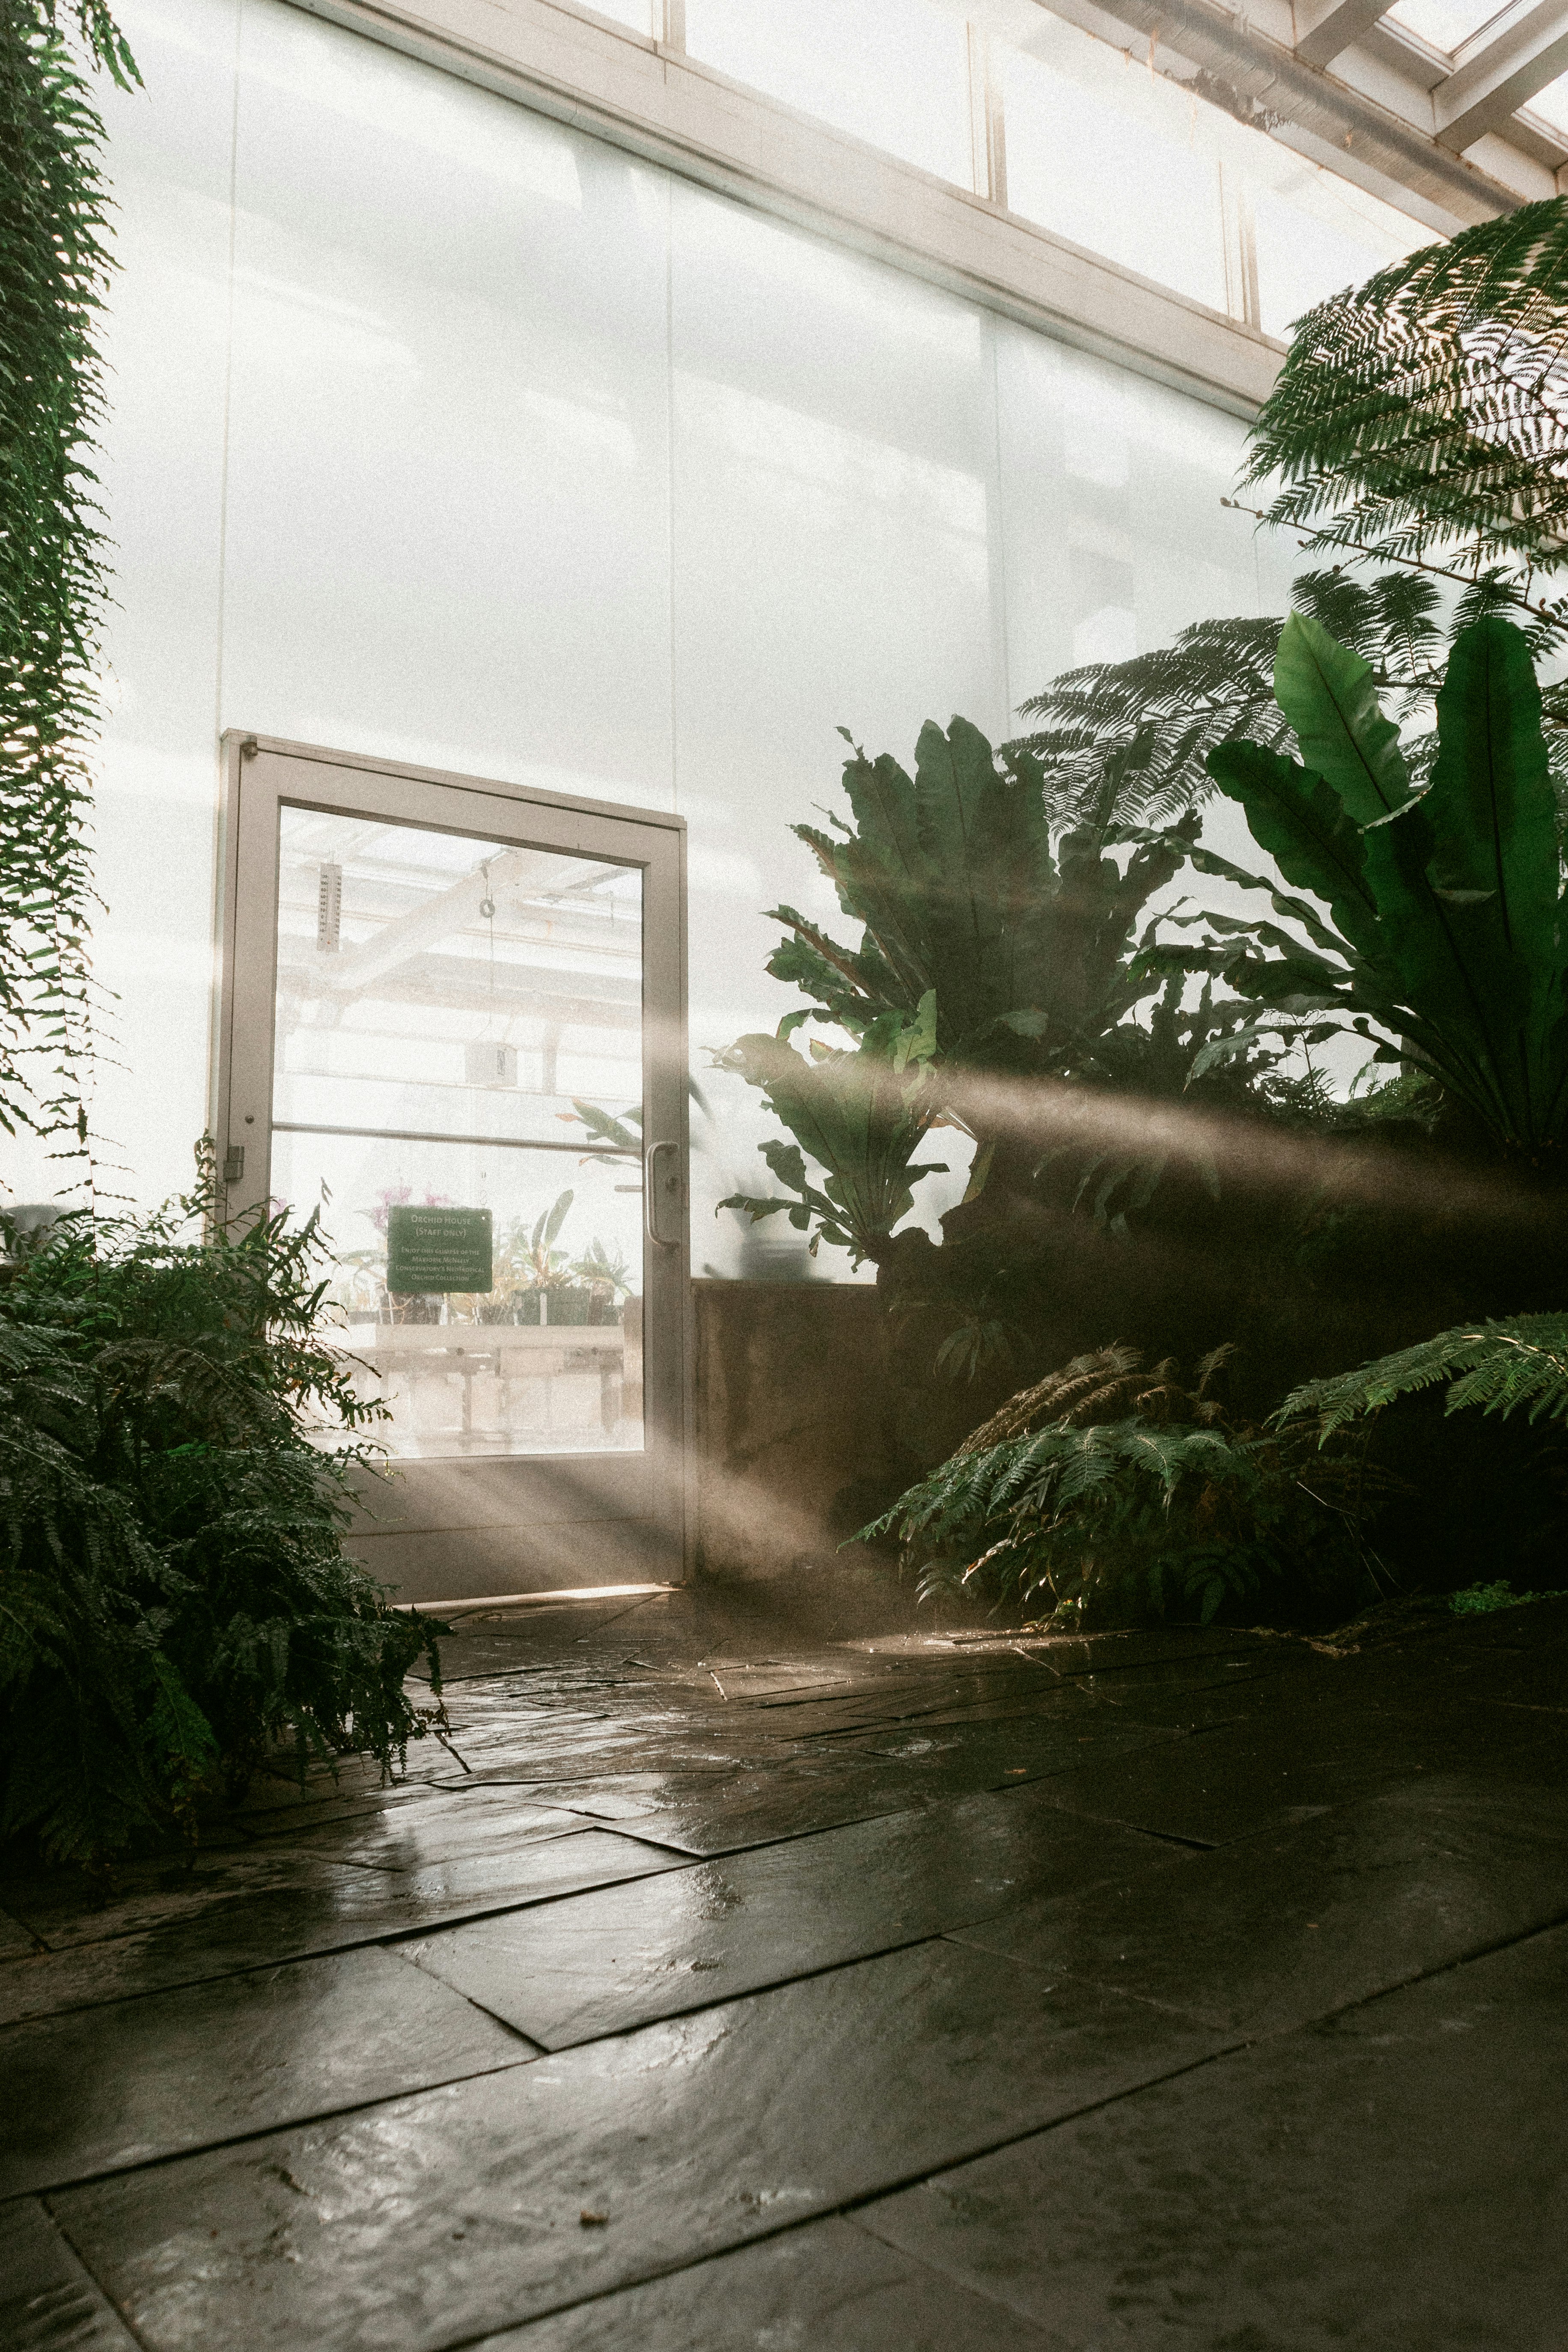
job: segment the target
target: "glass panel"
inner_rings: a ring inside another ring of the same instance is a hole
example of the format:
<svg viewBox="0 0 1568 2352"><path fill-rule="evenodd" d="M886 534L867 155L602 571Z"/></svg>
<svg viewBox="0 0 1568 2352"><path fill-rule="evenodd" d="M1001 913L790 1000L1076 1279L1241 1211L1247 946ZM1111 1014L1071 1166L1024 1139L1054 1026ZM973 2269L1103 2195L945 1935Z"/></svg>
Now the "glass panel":
<svg viewBox="0 0 1568 2352"><path fill-rule="evenodd" d="M1085 247L1217 310L1227 307L1218 161L1202 103L1131 62L1124 54L1062 22L1052 22L1030 40L1032 53L1005 52L1004 80L1009 208Z"/></svg>
<svg viewBox="0 0 1568 2352"><path fill-rule="evenodd" d="M273 1193L303 1213L318 1206L340 1268L331 1292L344 1314L345 1344L394 1409L380 1433L398 1455L501 1455L641 1446L641 871L594 859L291 807L281 812L272 1163ZM406 1207L489 1212L491 1279L488 1291L434 1289L413 1296L388 1288L388 1233Z"/></svg>
<svg viewBox="0 0 1568 2352"><path fill-rule="evenodd" d="M690 57L965 188L973 185L966 31L962 20L916 0L686 0L686 48Z"/></svg>
<svg viewBox="0 0 1568 2352"><path fill-rule="evenodd" d="M1413 33L1449 56L1487 26L1500 14L1493 0L1397 0L1388 12L1390 20Z"/></svg>
<svg viewBox="0 0 1568 2352"><path fill-rule="evenodd" d="M1533 96L1521 110L1539 117L1555 131L1568 135L1568 74L1557 79Z"/></svg>
<svg viewBox="0 0 1568 2352"><path fill-rule="evenodd" d="M654 33L653 0L578 0L588 13L610 18L641 34L650 36Z"/></svg>

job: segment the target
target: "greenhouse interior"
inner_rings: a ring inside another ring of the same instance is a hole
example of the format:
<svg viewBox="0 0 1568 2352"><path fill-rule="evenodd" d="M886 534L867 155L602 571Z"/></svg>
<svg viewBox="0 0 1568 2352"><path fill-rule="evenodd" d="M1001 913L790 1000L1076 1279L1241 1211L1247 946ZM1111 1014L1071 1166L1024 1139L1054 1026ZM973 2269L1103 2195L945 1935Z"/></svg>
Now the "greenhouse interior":
<svg viewBox="0 0 1568 2352"><path fill-rule="evenodd" d="M0 2352L1564 2352L1568 2329L1568 0L0 0Z"/></svg>

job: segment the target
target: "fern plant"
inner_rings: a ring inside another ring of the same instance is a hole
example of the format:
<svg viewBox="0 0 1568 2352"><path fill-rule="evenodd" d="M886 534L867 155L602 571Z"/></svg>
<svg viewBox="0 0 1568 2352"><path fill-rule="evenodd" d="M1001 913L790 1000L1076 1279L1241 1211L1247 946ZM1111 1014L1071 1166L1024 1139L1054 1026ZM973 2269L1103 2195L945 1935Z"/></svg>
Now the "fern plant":
<svg viewBox="0 0 1568 2352"><path fill-rule="evenodd" d="M1363 1464L1310 1462L1310 1447L1282 1434L1233 1425L1211 1389L1230 1349L1217 1349L1199 1364L1189 1390L1173 1361L1142 1372L1137 1352L1120 1345L1080 1358L1015 1398L866 1530L860 1540L896 1539L923 1598L952 1590L1042 1612L1055 1625L1105 1615L1186 1613L1208 1623L1222 1607L1274 1585L1300 1596L1363 1582L1368 1567L1359 1523L1377 1494Z"/></svg>
<svg viewBox="0 0 1568 2352"><path fill-rule="evenodd" d="M123 87L139 79L132 56L100 0L73 11L80 47L73 51L47 0L0 0L0 1129L78 1129L90 982L87 940L94 900L87 835L90 784L87 758L97 723L96 646L107 593L107 549L98 527L91 446L102 418L102 380L95 334L110 272L109 201L99 162L102 132L82 68L83 53Z"/></svg>
<svg viewBox="0 0 1568 2352"><path fill-rule="evenodd" d="M311 1222L297 1230L280 1213L235 1236L214 1225L210 1160L199 1192L173 1211L109 1227L68 1215L31 1246L7 1229L15 1259L0 1303L0 1836L30 1834L50 1856L98 1864L138 1833L192 1822L194 1799L206 1789L236 1790L271 1748L287 1741L300 1760L365 1749L389 1771L426 1722L403 1694L404 1675L424 1653L437 1664L431 1626L387 1609L381 1587L342 1552L351 1471L373 1458L364 1429L380 1410L358 1397L325 1328L325 1250Z"/></svg>
<svg viewBox="0 0 1568 2352"><path fill-rule="evenodd" d="M1247 475L1253 482L1279 481L1267 518L1330 544L1469 579L1486 563L1500 560L1521 595L1538 577L1547 586L1568 557L1568 203L1560 197L1530 205L1412 256L1321 306L1301 321L1274 391L1253 427ZM1533 600L1539 619L1561 634L1568 603L1552 596Z"/></svg>
<svg viewBox="0 0 1568 2352"><path fill-rule="evenodd" d="M1376 1412L1402 1396L1446 1384L1446 1413L1475 1407L1505 1419L1519 1411L1531 1423L1568 1423L1568 1315L1542 1313L1488 1321L1450 1329L1415 1346L1384 1356L1351 1372L1307 1383L1291 1392L1275 1418L1280 1424L1313 1416L1325 1444L1352 1418Z"/></svg>

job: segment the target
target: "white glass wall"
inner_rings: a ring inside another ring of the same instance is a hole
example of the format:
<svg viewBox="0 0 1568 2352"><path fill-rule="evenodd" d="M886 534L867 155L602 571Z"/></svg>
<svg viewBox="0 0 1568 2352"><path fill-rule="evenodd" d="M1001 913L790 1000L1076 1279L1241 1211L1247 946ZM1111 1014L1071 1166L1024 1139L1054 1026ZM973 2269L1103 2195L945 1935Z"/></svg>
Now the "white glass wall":
<svg viewBox="0 0 1568 2352"><path fill-rule="evenodd" d="M795 1236L712 1213L723 1193L766 1179L752 1147L768 1124L746 1088L708 1071L709 1051L777 1020L796 1000L763 973L778 900L838 919L812 860L786 829L832 799L844 751L836 726L909 761L921 720L965 713L997 740L1016 730L1016 705L1065 667L1157 644L1197 616L1281 608L1245 518L1221 508L1243 445L1239 423L871 261L855 257L272 0L128 0L126 23L148 89L108 99L121 262L110 323L114 401L104 480L120 562L100 809L100 975L123 993L121 1049L105 1071L100 1117L145 1199L183 1182L205 1115L212 996L217 731L230 727L685 814L689 824L692 1066L712 1115L696 1118L694 1255L699 1271L787 1271L801 1262ZM959 1176L922 1186L927 1216L955 1198Z"/></svg>
<svg viewBox="0 0 1568 2352"><path fill-rule="evenodd" d="M921 0L685 0L687 53L723 72L940 176L968 187L972 177L967 41L963 21Z"/></svg>

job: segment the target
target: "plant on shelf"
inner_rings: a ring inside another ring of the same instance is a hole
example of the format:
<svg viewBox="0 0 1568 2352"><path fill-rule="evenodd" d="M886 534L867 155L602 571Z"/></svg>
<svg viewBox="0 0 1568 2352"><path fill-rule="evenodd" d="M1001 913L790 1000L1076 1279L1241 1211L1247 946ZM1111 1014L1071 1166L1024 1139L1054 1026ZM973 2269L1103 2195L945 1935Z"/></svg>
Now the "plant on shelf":
<svg viewBox="0 0 1568 2352"><path fill-rule="evenodd" d="M353 1474L376 1458L367 1433L383 1409L360 1398L326 1327L325 1250L312 1220L297 1229L279 1213L237 1232L217 1224L210 1152L196 1193L173 1210L108 1224L68 1213L31 1241L6 1228L14 1257L0 1294L0 1839L29 1835L49 1856L99 1865L138 1835L194 1828L196 1799L214 1789L233 1794L281 1746L299 1766L363 1750L389 1773L430 1719L404 1696L403 1678L423 1654L439 1685L432 1624L388 1610L382 1588L342 1550Z"/></svg>
<svg viewBox="0 0 1568 2352"><path fill-rule="evenodd" d="M1027 752L997 754L972 724L956 718L945 733L931 721L921 731L912 779L889 754L872 760L852 744L843 778L853 822L791 828L812 852L862 938L847 947L787 904L772 912L789 930L766 968L814 1001L783 1019L777 1035L745 1036L720 1060L760 1089L795 1140L759 1147L791 1197L736 1195L723 1204L758 1218L786 1209L797 1228L881 1263L912 1201L911 1183L936 1165L914 1159L929 1128L952 1126L974 1142L971 1201L997 1176L1024 1183L1042 1150L1028 1108L1044 1081L1096 1073L1102 1043L1159 982L1137 965L1137 923L1151 897L1177 871L1182 842L1139 842L1120 863L1110 827L1055 823L1039 763ZM847 1048L815 1040L807 1058L788 1042L797 1026L818 1021L852 1041ZM806 1175L805 1156L828 1171L820 1189Z"/></svg>
<svg viewBox="0 0 1568 2352"><path fill-rule="evenodd" d="M596 1235L581 1256L573 1261L569 1270L574 1281L588 1290L595 1298L612 1308L632 1295L634 1285L631 1269L623 1251L609 1247Z"/></svg>
<svg viewBox="0 0 1568 2352"><path fill-rule="evenodd" d="M1568 1120L1568 936L1556 822L1532 665L1521 630L1493 615L1457 637L1436 699L1437 749L1427 788L1416 792L1394 726L1380 710L1367 665L1300 614L1281 634L1275 688L1306 763L1246 740L1224 743L1209 755L1215 782L1241 804L1256 842L1270 854L1288 889L1195 845L1190 854L1198 869L1268 894L1280 922L1207 915L1201 946L1152 951L1164 965L1215 973L1258 1008L1255 1021L1205 1050L1198 1069L1310 1015L1368 1040L1375 1058L1423 1073L1498 1151L1558 1176Z"/></svg>
<svg viewBox="0 0 1568 2352"><path fill-rule="evenodd" d="M1118 1345L1081 1357L1016 1395L866 1530L860 1540L896 1539L924 1599L949 1591L1040 1613L1053 1626L1175 1613L1210 1622L1222 1607L1266 1595L1312 1613L1375 1584L1376 1568L1361 1528L1388 1487L1360 1458L1317 1459L1310 1440L1233 1422L1213 1391L1230 1349L1212 1350L1185 1385L1173 1360L1143 1370L1137 1350Z"/></svg>

